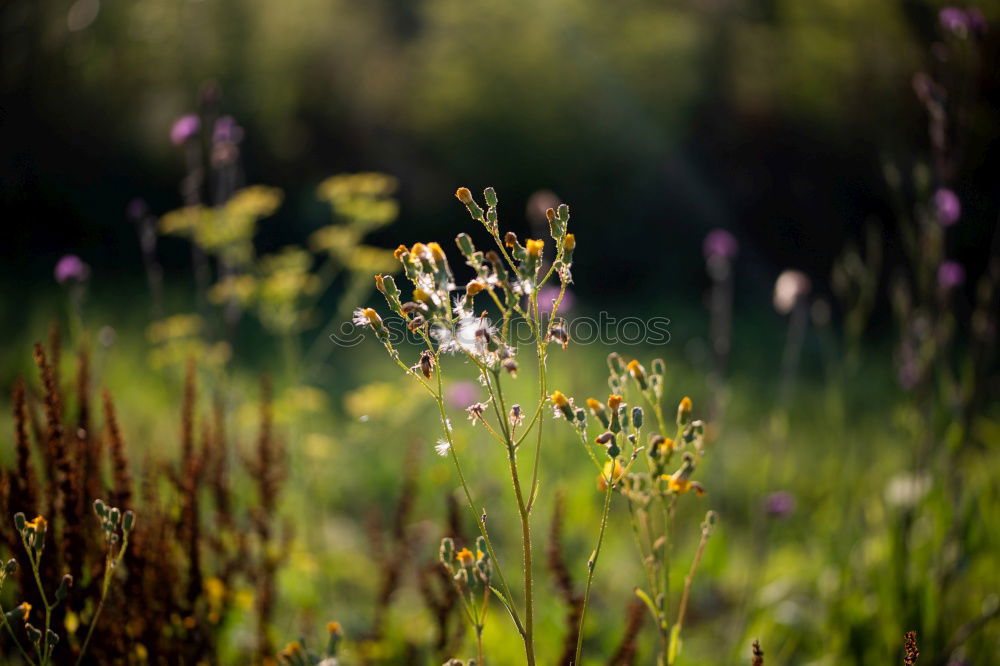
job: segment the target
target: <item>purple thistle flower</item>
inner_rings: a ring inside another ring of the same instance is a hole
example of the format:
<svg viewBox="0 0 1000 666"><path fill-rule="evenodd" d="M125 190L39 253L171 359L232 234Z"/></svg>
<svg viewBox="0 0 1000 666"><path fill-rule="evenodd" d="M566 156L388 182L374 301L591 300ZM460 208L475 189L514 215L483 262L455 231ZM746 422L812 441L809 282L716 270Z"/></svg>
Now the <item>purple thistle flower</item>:
<svg viewBox="0 0 1000 666"><path fill-rule="evenodd" d="M236 144L242 141L243 135L243 128L239 126L232 116L226 115L218 118L215 123L213 130L213 143L225 143Z"/></svg>
<svg viewBox="0 0 1000 666"><path fill-rule="evenodd" d="M448 385L445 390L445 399L449 407L456 409L464 409L469 405L477 401L480 389L476 383L471 381L458 381Z"/></svg>
<svg viewBox="0 0 1000 666"><path fill-rule="evenodd" d="M788 516L794 511L796 504L795 498L789 491L777 491L766 496L764 503L764 508L767 515L777 518L783 518Z"/></svg>
<svg viewBox="0 0 1000 666"><path fill-rule="evenodd" d="M541 313L551 314L553 303L559 296L560 288L554 285L548 285L540 289L537 297L539 309ZM575 298L572 292L567 289L563 296L559 306L559 313L565 313L571 310L575 302Z"/></svg>
<svg viewBox="0 0 1000 666"><path fill-rule="evenodd" d="M200 120L198 116L194 114L186 114L177 119L171 128L170 135L171 142L176 146L180 146L185 144L197 135L200 129Z"/></svg>
<svg viewBox="0 0 1000 666"><path fill-rule="evenodd" d="M736 238L729 232L723 229L716 228L712 230L705 236L703 244L703 252L707 260L717 257L728 260L734 259L738 252L738 244Z"/></svg>
<svg viewBox="0 0 1000 666"><path fill-rule="evenodd" d="M969 23L968 16L965 11L956 7L945 7L939 11L939 20L943 28L960 36L965 36L969 27Z"/></svg>
<svg viewBox="0 0 1000 666"><path fill-rule="evenodd" d="M69 282L82 282L88 279L90 272L90 267L76 255L70 254L62 257L57 263L54 270L54 277L59 284L63 285Z"/></svg>
<svg viewBox="0 0 1000 666"><path fill-rule="evenodd" d="M937 279L939 286L943 289L948 290L960 286L965 282L966 274L964 267L956 261L946 261L939 266L937 274Z"/></svg>
<svg viewBox="0 0 1000 666"><path fill-rule="evenodd" d="M961 203L958 197L953 190L946 188L939 188L934 195L934 204L939 223L944 227L949 227L955 224L959 219L961 215Z"/></svg>

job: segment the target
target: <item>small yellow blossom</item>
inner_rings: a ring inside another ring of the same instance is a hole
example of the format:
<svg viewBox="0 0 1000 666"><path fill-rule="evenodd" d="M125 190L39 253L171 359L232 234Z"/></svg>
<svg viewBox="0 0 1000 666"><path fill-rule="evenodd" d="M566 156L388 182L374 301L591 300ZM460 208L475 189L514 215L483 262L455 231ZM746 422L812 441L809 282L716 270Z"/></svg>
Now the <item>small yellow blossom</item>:
<svg viewBox="0 0 1000 666"><path fill-rule="evenodd" d="M685 478L663 475L663 479L667 481L668 487L669 490L678 494L683 494L689 491L692 486L692 482Z"/></svg>
<svg viewBox="0 0 1000 666"><path fill-rule="evenodd" d="M37 533L45 533L47 530L47 520L43 516L39 515L33 520L26 523L26 527L30 527L34 529Z"/></svg>
<svg viewBox="0 0 1000 666"><path fill-rule="evenodd" d="M426 245L432 256L436 262L444 262L446 259L444 252L439 243L435 242L430 242Z"/></svg>
<svg viewBox="0 0 1000 666"><path fill-rule="evenodd" d="M604 405L603 405L597 400L593 398L587 398L586 403L590 410L596 414L604 409Z"/></svg>
<svg viewBox="0 0 1000 666"><path fill-rule="evenodd" d="M616 411L620 405L622 401L622 396L614 394L610 394L607 403L608 406L612 411Z"/></svg>
<svg viewBox="0 0 1000 666"><path fill-rule="evenodd" d="M478 280L473 280L468 283L466 287L466 292L469 297L474 296L479 293L484 289L483 283Z"/></svg>
<svg viewBox="0 0 1000 666"><path fill-rule="evenodd" d="M572 251L575 247L575 237L573 233L569 233L565 235L564 242L564 249Z"/></svg>
<svg viewBox="0 0 1000 666"><path fill-rule="evenodd" d="M32 607L30 603L26 602L23 602L16 608L21 611L21 619L27 621Z"/></svg>
<svg viewBox="0 0 1000 666"><path fill-rule="evenodd" d="M560 408L568 407L568 400L566 396L560 391L556 390L550 395L550 399L554 405Z"/></svg>
<svg viewBox="0 0 1000 666"><path fill-rule="evenodd" d="M329 634L338 635L342 634L342 628L340 623L336 621L332 621L327 623L327 630Z"/></svg>
<svg viewBox="0 0 1000 666"><path fill-rule="evenodd" d="M615 460L606 462L603 467L602 473L597 480L597 486L600 491L606 491L608 487L607 482L609 475L613 475L612 478L615 483L619 481L623 474L624 470L620 462L616 458Z"/></svg>
<svg viewBox="0 0 1000 666"><path fill-rule="evenodd" d="M545 242L542 240L527 239L525 242L528 255L531 258L536 259L540 257L543 251Z"/></svg>
<svg viewBox="0 0 1000 666"><path fill-rule="evenodd" d="M414 300L421 302L430 302L431 298L430 294L422 289L418 288L413 290L413 296Z"/></svg>
<svg viewBox="0 0 1000 666"><path fill-rule="evenodd" d="M465 187L461 187L456 190L455 197L465 205L471 204L473 200L471 191Z"/></svg>
<svg viewBox="0 0 1000 666"><path fill-rule="evenodd" d="M475 559L471 551L466 548L464 548L456 553L456 558L462 566L470 566L474 563Z"/></svg>
<svg viewBox="0 0 1000 666"><path fill-rule="evenodd" d="M403 254L408 253L408 248L404 245L401 244L394 250L393 255L397 260L401 260Z"/></svg>
<svg viewBox="0 0 1000 666"><path fill-rule="evenodd" d="M373 308L367 308L363 310L364 317L365 316L373 327L377 327L381 325L382 321L378 313Z"/></svg>

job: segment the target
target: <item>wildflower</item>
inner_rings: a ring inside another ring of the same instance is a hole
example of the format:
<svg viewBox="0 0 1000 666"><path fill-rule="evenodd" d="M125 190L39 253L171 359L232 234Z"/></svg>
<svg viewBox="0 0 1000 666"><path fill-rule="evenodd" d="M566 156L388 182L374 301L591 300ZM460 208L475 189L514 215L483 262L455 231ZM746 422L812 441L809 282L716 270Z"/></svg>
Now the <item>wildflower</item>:
<svg viewBox="0 0 1000 666"><path fill-rule="evenodd" d="M170 130L170 140L175 146L180 146L185 144L196 136L200 129L200 118L194 114L186 114L176 120Z"/></svg>
<svg viewBox="0 0 1000 666"><path fill-rule="evenodd" d="M27 602L23 602L13 609L17 612L17 616L11 619L17 619L27 621L29 617L30 612L32 608L31 604Z"/></svg>
<svg viewBox="0 0 1000 666"><path fill-rule="evenodd" d="M408 254L409 250L405 245L401 244L393 251L393 256L398 260L402 261L404 255Z"/></svg>
<svg viewBox="0 0 1000 666"><path fill-rule="evenodd" d="M571 233L565 235L564 242L564 250L572 252L571 251L575 249L575 235Z"/></svg>
<svg viewBox="0 0 1000 666"><path fill-rule="evenodd" d="M773 303L776 310L783 315L790 313L801 298L808 294L811 288L811 282L807 276L800 271L788 269L782 272L776 281L773 294Z"/></svg>
<svg viewBox="0 0 1000 666"><path fill-rule="evenodd" d="M482 291L485 287L484 282L480 279L475 279L466 284L466 296L473 297Z"/></svg>
<svg viewBox="0 0 1000 666"><path fill-rule="evenodd" d="M764 501L764 508L767 515L774 517L780 518L788 516L794 511L795 505L795 499L793 495L786 491L779 491L768 494Z"/></svg>
<svg viewBox="0 0 1000 666"><path fill-rule="evenodd" d="M432 298L430 294L425 290L420 288L416 288L413 292L413 296L414 300L421 303L425 303L432 302Z"/></svg>
<svg viewBox="0 0 1000 666"><path fill-rule="evenodd" d="M475 383L470 381L461 381L450 384L445 390L445 398L450 407L457 408L467 405L474 401L478 393Z"/></svg>
<svg viewBox="0 0 1000 666"><path fill-rule="evenodd" d="M428 350L426 350L421 353L418 363L415 367L417 369L424 375L424 377L429 379L435 364L434 357L432 353Z"/></svg>
<svg viewBox="0 0 1000 666"><path fill-rule="evenodd" d="M617 444L615 433L608 431L600 435L595 439L595 443L602 446L605 446L609 457L615 458L620 454L620 449Z"/></svg>
<svg viewBox="0 0 1000 666"><path fill-rule="evenodd" d="M658 434L654 434L650 439L650 455L653 459L657 459L663 456L669 455L675 448L675 441Z"/></svg>
<svg viewBox="0 0 1000 666"><path fill-rule="evenodd" d="M627 365L627 370L632 377L639 385L641 390L645 391L648 387L646 379L645 369L643 367L637 360L632 360Z"/></svg>
<svg viewBox="0 0 1000 666"><path fill-rule="evenodd" d="M508 248L514 248L518 243L517 235L513 232L507 231L504 237L504 245Z"/></svg>
<svg viewBox="0 0 1000 666"><path fill-rule="evenodd" d="M685 396L680 402L678 406L677 417L677 424L681 426L685 425L689 422L691 413L693 408L692 402L689 397Z"/></svg>
<svg viewBox="0 0 1000 666"><path fill-rule="evenodd" d="M622 401L622 396L614 394L609 395L607 403L608 408L612 410L613 413L617 411Z"/></svg>
<svg viewBox="0 0 1000 666"><path fill-rule="evenodd" d="M692 486L692 482L685 478L675 476L668 476L664 475L665 480L667 480L669 490L678 494L683 494L689 491Z"/></svg>
<svg viewBox="0 0 1000 666"><path fill-rule="evenodd" d="M524 420L524 412L519 404L513 404L509 414L509 422L512 427L516 427L522 424Z"/></svg>
<svg viewBox="0 0 1000 666"><path fill-rule="evenodd" d="M327 623L326 628L328 633L332 635L342 635L342 627L340 623L336 621L332 621Z"/></svg>
<svg viewBox="0 0 1000 666"><path fill-rule="evenodd" d="M606 491L608 487L607 481L610 476L614 485L620 480L624 472L624 469L619 461L616 459L612 461L610 460L604 464L602 473L597 480L597 486L600 491Z"/></svg>
<svg viewBox="0 0 1000 666"><path fill-rule="evenodd" d="M525 245L529 259L539 259L544 249L545 242L542 240L527 239Z"/></svg>
<svg viewBox="0 0 1000 666"><path fill-rule="evenodd" d="M559 343L564 350L566 349L570 338L564 326L560 323L552 326L549 331L547 338L550 340L554 340Z"/></svg>
<svg viewBox="0 0 1000 666"><path fill-rule="evenodd" d="M355 326L360 327L369 325L373 328L378 329L382 328L382 320L376 311L371 308L359 308L354 311L353 322Z"/></svg>
<svg viewBox="0 0 1000 666"><path fill-rule="evenodd" d="M943 227L949 227L954 225L959 219L961 215L961 204L959 199L953 190L946 188L939 188L934 195L934 207L939 224Z"/></svg>
<svg viewBox="0 0 1000 666"><path fill-rule="evenodd" d="M477 422L483 419L483 415L486 408L486 403L481 402L477 402L468 406L466 409L469 418L473 425Z"/></svg>
<svg viewBox="0 0 1000 666"><path fill-rule="evenodd" d="M608 427L609 423L608 415L604 405L594 398L587 398L586 403L592 414L606 427Z"/></svg>
<svg viewBox="0 0 1000 666"><path fill-rule="evenodd" d="M447 456L451 448L451 444L445 439L439 438L435 445L435 451L438 455L443 457Z"/></svg>
<svg viewBox="0 0 1000 666"><path fill-rule="evenodd" d="M571 423L575 417L570 400L560 391L556 390L550 395L550 399L554 407L554 413L556 418L563 416Z"/></svg>
<svg viewBox="0 0 1000 666"><path fill-rule="evenodd" d="M472 552L468 548L464 548L456 553L456 558L460 564L464 567L472 566L475 562L475 558Z"/></svg>
<svg viewBox="0 0 1000 666"><path fill-rule="evenodd" d="M937 280L939 285L942 289L947 290L960 286L965 282L965 270L959 262L951 261L946 261L939 266L937 273Z"/></svg>
<svg viewBox="0 0 1000 666"><path fill-rule="evenodd" d="M734 236L729 232L723 229L712 229L705 237L703 244L703 251L704 255L707 260L719 259L727 261L735 258L738 252L738 244Z"/></svg>
<svg viewBox="0 0 1000 666"><path fill-rule="evenodd" d="M465 187L461 187L456 190L455 197L462 203L467 206L471 203L473 203L473 199L471 191Z"/></svg>
<svg viewBox="0 0 1000 666"><path fill-rule="evenodd" d="M57 282L61 285L71 282L82 282L88 280L90 273L90 267L76 255L70 254L62 257L57 263L54 270L54 276Z"/></svg>
<svg viewBox="0 0 1000 666"><path fill-rule="evenodd" d="M214 124L212 138L214 143L238 144L242 141L244 132L242 127L238 124L233 116L229 115L225 115L218 118Z"/></svg>
<svg viewBox="0 0 1000 666"><path fill-rule="evenodd" d="M516 378L518 369L518 365L516 361L512 358L506 358L501 362L501 366L509 373L512 378Z"/></svg>
<svg viewBox="0 0 1000 666"><path fill-rule="evenodd" d="M42 515L38 515L35 519L26 523L26 527L31 528L37 533L44 534L47 530L47 521Z"/></svg>

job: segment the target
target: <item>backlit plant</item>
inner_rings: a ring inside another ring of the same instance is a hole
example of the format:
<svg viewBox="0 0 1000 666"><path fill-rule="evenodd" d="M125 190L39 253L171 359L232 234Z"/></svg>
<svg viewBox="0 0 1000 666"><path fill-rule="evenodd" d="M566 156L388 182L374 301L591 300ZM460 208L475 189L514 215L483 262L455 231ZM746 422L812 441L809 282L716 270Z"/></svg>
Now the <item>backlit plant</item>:
<svg viewBox="0 0 1000 666"><path fill-rule="evenodd" d="M663 362L656 361L650 374L635 360L627 364L616 354L611 356L611 394L606 405L592 399L586 402L600 432L592 442L586 410L559 391L550 392L547 382L547 353L553 341L565 350L571 339L559 310L569 284L576 240L568 231L569 207L563 204L546 212L554 253L548 260L545 239L518 239L513 232L500 233L495 190L486 188L483 209L467 188L460 188L455 195L492 238L496 250L479 251L468 234L461 233L455 243L474 277L463 286L457 284L443 248L436 241L398 247L395 254L412 286L412 298L406 299L390 275L375 275L376 287L422 349L413 358L405 358L389 324L374 308L356 310L355 325L371 329L399 367L416 380L435 400L443 434L436 444L437 453L452 459L468 506L480 530L474 552L445 538L440 555L461 596L467 620L481 640L490 592L503 604L523 642L527 664L536 663L531 513L538 497L545 408L572 425L599 474L598 483L605 496L595 549L587 561L588 575L579 621L574 665L580 662L587 605L614 493L620 493L627 500L640 555L649 577L649 591L637 590L656 620L664 644L659 663L672 663L678 651L690 577L672 624L669 609L669 551L674 508L679 496L702 487L691 478L702 453L704 425L691 419L691 399L680 402L673 439L666 439L667 425L662 413ZM464 358L476 368L489 397L465 408L473 426L481 425L505 454L521 529L523 604L516 601L488 531L485 510L479 511L454 444L454 428L446 413L442 364L446 354ZM518 350L512 332L515 322L527 324L537 372L537 397L529 407L508 403L503 386L519 376ZM638 440L643 422L643 407L627 405L621 395L636 390L653 410L659 431L645 445ZM558 281L558 291L550 303L539 304L539 291L551 281ZM715 519L710 511L692 574ZM530 461L530 477L517 464L523 447ZM476 664L483 664L482 641L477 640ZM638 460L645 461L645 472L631 471ZM499 313L497 321L490 320L488 307ZM672 460L676 450L681 459L679 466Z"/></svg>

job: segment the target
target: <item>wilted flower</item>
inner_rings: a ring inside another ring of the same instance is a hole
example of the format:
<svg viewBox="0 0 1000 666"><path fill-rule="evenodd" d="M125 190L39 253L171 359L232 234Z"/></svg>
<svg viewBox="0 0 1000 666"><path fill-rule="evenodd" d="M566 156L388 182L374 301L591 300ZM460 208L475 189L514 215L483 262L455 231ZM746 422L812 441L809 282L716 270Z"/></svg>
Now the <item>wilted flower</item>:
<svg viewBox="0 0 1000 666"><path fill-rule="evenodd" d="M721 228L717 228L710 231L706 236L703 242L703 252L706 259L718 258L729 260L734 259L738 252L738 244L734 236L729 232Z"/></svg>
<svg viewBox="0 0 1000 666"><path fill-rule="evenodd" d="M953 190L946 188L940 188L935 192L934 199L934 206L938 220L942 227L949 227L955 224L959 219L961 215L961 204L959 199Z"/></svg>
<svg viewBox="0 0 1000 666"><path fill-rule="evenodd" d="M964 284L966 273L962 265L955 261L945 261L939 267L937 273L937 280L940 287L946 290L954 288Z"/></svg>
<svg viewBox="0 0 1000 666"><path fill-rule="evenodd" d="M808 294L811 288L811 282L805 274L797 270L787 269L781 273L776 281L773 294L773 303L776 310L781 314L788 314L793 310L799 299Z"/></svg>
<svg viewBox="0 0 1000 666"><path fill-rule="evenodd" d="M777 491L767 495L764 501L764 509L767 515L780 518L788 516L794 511L796 503L793 495L786 491Z"/></svg>
<svg viewBox="0 0 1000 666"><path fill-rule="evenodd" d="M171 128L170 135L171 142L175 145L179 146L186 143L196 136L200 129L200 118L195 114L186 114L177 119Z"/></svg>
<svg viewBox="0 0 1000 666"><path fill-rule="evenodd" d="M435 447L435 451L438 455L443 457L448 455L451 448L450 443L445 439L441 438L436 441Z"/></svg>
<svg viewBox="0 0 1000 666"><path fill-rule="evenodd" d="M56 281L60 284L65 284L69 282L81 282L87 280L90 274L90 267L76 255L70 254L62 257L57 263L54 270L54 274Z"/></svg>

